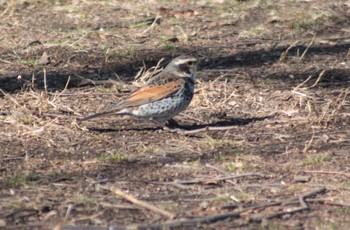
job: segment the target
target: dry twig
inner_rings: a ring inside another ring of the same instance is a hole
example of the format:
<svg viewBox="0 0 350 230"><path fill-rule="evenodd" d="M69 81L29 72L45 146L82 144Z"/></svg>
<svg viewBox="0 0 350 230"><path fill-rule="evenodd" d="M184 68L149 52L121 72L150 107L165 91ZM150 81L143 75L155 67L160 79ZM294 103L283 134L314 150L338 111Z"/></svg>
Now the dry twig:
<svg viewBox="0 0 350 230"><path fill-rule="evenodd" d="M298 39L297 41L296 41L285 50L281 55L278 61L278 63L282 63L284 62L286 57L288 54L289 50L293 48L299 41Z"/></svg>
<svg viewBox="0 0 350 230"><path fill-rule="evenodd" d="M284 205L293 204L297 202L302 206L297 208L285 211L277 212L266 216L262 216L262 215L250 217L251 220L253 221L260 222L265 219L269 219L281 216L287 214L298 212L309 209L309 207L305 201L305 198L316 195L325 191L326 190L324 187L320 187L310 192L308 192L304 194L299 195L298 197L294 197L285 201L280 203Z"/></svg>
<svg viewBox="0 0 350 230"><path fill-rule="evenodd" d="M317 79L313 85L309 87L311 88L315 87L319 82L322 78L324 74L326 71L327 70L322 70L319 75Z"/></svg>
<svg viewBox="0 0 350 230"><path fill-rule="evenodd" d="M312 39L301 56L299 59L299 61L300 63L305 56L307 52L312 45L316 36L316 35L315 33Z"/></svg>
<svg viewBox="0 0 350 230"><path fill-rule="evenodd" d="M204 217L197 218L193 219L185 220L172 221L154 224L145 225L129 226L126 228L131 227L135 227L138 229L157 229L172 228L197 226L203 224L207 224L215 222L222 220L225 220L234 218L238 218L240 217L240 213L244 212L242 211L233 211L235 212L230 212L219 214L211 215Z"/></svg>
<svg viewBox="0 0 350 230"><path fill-rule="evenodd" d="M314 132L311 138L305 146L303 150L301 151L304 153L305 153L309 150L314 139L315 134Z"/></svg>
<svg viewBox="0 0 350 230"><path fill-rule="evenodd" d="M343 175L349 177L350 177L350 173L341 172L333 171L304 171L304 173L309 173L324 174L332 174Z"/></svg>
<svg viewBox="0 0 350 230"><path fill-rule="evenodd" d="M43 71L44 85L45 95L47 98L48 93L47 84L46 69L44 67Z"/></svg>
<svg viewBox="0 0 350 230"><path fill-rule="evenodd" d="M158 14L154 19L151 25L145 30L138 35L138 36L142 36L148 32L149 31L153 29L157 23L159 24L161 18Z"/></svg>
<svg viewBox="0 0 350 230"><path fill-rule="evenodd" d="M180 220L168 221L160 223L152 224L129 225L122 229L160 229L169 228L190 227L213 223L218 221L230 219L235 218L239 218L242 213L248 211L280 205L288 205L297 203L301 204L301 207L294 209L282 212L278 212L267 216L255 216L249 218L251 221L260 222L265 219L269 219L283 215L297 212L309 209L308 205L305 201L306 198L316 195L325 191L325 187L321 187L316 189L312 191L293 198L289 199L284 202L282 201L260 204L250 206L245 208L238 211L235 211L217 214L191 219ZM81 227L65 226L62 228L65 230L78 230L82 229ZM109 229L114 227L110 226Z"/></svg>
<svg viewBox="0 0 350 230"><path fill-rule="evenodd" d="M224 131L233 129L238 127L235 125L231 125L233 126L219 126L217 127L209 126L202 128L191 130L175 129L171 129L167 131L174 132L180 134L187 135L194 134L207 131Z"/></svg>
<svg viewBox="0 0 350 230"><path fill-rule="evenodd" d="M211 181L220 181L234 179L238 178L243 177L251 176L264 177L264 175L256 173L245 173L247 174L233 175L223 177L213 178L208 178L200 179L202 178L197 179L180 181L176 181L176 183L181 184L193 184L206 182Z"/></svg>
<svg viewBox="0 0 350 230"><path fill-rule="evenodd" d="M136 198L129 195L120 190L115 188L116 189L113 189L114 194L131 202L136 205L144 208L161 215L166 217L170 219L172 219L176 216L175 215L169 212L154 206L155 205L152 205L143 201L136 199Z"/></svg>

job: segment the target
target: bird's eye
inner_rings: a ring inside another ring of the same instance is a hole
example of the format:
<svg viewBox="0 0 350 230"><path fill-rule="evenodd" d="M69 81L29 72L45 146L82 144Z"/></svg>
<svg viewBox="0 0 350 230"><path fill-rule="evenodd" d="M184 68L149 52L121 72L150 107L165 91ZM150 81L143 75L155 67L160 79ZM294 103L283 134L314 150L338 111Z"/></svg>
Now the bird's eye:
<svg viewBox="0 0 350 230"><path fill-rule="evenodd" d="M195 63L193 61L189 61L188 64L190 66L191 66Z"/></svg>

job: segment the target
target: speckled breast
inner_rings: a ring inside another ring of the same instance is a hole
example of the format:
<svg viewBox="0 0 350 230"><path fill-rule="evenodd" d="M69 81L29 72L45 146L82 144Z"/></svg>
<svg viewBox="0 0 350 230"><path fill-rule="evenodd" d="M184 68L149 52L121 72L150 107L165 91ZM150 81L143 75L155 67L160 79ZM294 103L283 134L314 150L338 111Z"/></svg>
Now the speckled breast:
<svg viewBox="0 0 350 230"><path fill-rule="evenodd" d="M166 98L147 104L140 106L138 110L138 117L146 119L152 119L158 121L165 121L171 119L171 118L187 108L191 101L194 93L194 84L191 84L191 82L187 82L185 86L180 90Z"/></svg>

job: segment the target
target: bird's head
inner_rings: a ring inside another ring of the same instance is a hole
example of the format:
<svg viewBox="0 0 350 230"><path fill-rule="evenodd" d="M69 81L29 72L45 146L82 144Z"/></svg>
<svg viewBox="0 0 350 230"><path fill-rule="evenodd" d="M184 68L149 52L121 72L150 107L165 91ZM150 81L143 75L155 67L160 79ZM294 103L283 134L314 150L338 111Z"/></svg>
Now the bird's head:
<svg viewBox="0 0 350 230"><path fill-rule="evenodd" d="M183 55L174 59L169 63L165 69L169 71L173 71L179 76L183 77L187 77L194 78L195 73L196 71L197 63L198 59L192 56L184 55Z"/></svg>

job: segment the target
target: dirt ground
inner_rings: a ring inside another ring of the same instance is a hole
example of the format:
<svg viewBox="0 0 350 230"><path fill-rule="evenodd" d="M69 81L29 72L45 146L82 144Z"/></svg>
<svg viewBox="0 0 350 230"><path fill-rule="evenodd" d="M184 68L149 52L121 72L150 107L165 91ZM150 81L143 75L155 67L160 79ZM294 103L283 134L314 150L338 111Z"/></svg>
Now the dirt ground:
<svg viewBox="0 0 350 230"><path fill-rule="evenodd" d="M118 0L94 1L65 1L14 0L0 2L0 228L15 229L95 229L106 229L111 226L117 229L194 229L350 229L350 93L350 13L347 1L307 0L252 0L230 1L217 0L187 1L122 1ZM197 76L195 96L189 108L175 118L186 130L185 134L165 131L153 124L126 117L110 116L77 124L76 119L109 107L142 84L154 65L162 67L173 58L182 54L191 54L201 59Z"/></svg>

